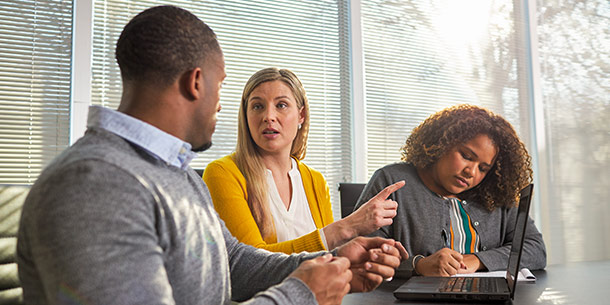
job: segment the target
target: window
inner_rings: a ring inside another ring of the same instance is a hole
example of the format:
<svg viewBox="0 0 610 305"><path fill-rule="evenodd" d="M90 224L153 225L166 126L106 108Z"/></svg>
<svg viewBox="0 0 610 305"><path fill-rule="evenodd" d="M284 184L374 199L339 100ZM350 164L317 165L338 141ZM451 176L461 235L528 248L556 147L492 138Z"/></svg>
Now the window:
<svg viewBox="0 0 610 305"><path fill-rule="evenodd" d="M68 146L69 140L72 20L72 1L1 1L0 6L0 168L0 183L17 184L30 184L34 182L45 165Z"/></svg>
<svg viewBox="0 0 610 305"><path fill-rule="evenodd" d="M366 165L369 178L376 169L400 160L400 149L413 128L431 114L448 106L463 103L480 105L504 116L515 127L524 143L529 143L529 126L527 84L522 62L525 56L521 43L519 12L511 0L495 1L401 1L367 0L362 2L362 20L365 86L366 140Z"/></svg>
<svg viewBox="0 0 610 305"><path fill-rule="evenodd" d="M119 70L113 55L116 41L125 24L137 13L151 6L170 3L191 10L214 29L224 50L228 76L221 97L222 107L213 146L192 163L193 167L202 168L209 162L232 152L236 143L237 115L242 88L251 74L262 68L273 66L292 69L305 85L311 105L311 128L306 163L322 172L327 179L335 207L335 219L340 218L337 182L352 182L354 168L362 177L354 152L366 151L363 163L368 177L378 168L400 160L400 148L412 129L433 112L457 103L470 103L484 106L504 116L512 123L538 163L542 184L536 189L543 198L539 214L551 262L608 259L610 253L610 207L607 200L610 196L610 109L609 42L610 6L604 0L432 1L387 0L225 1L145 1L91 0L93 4L92 103L116 109L122 90ZM56 0L36 1L21 0L0 2L0 183L29 184L34 182L45 165L68 146L70 134L71 97L73 21L73 1ZM363 53L363 98L353 83L351 59L353 49L361 48ZM533 50L527 48L528 33L523 10L527 5L536 7L537 19ZM350 42L350 9L356 10L362 29L362 42ZM364 101L365 120L352 120L352 100ZM366 139L367 144L352 147L353 138ZM534 98L531 91L540 92L541 99ZM365 132L354 132L363 123ZM540 75L532 73L540 65Z"/></svg>
<svg viewBox="0 0 610 305"><path fill-rule="evenodd" d="M349 76L346 1L312 1L208 1L195 3L188 1L175 1L171 3L191 11L209 25L217 35L225 56L227 77L221 93L222 110L219 115L212 148L202 154L191 165L196 168L203 168L207 163L232 152L235 148L237 132L237 115L243 87L250 76L260 69L272 66L289 69L295 72L305 86L310 103L311 125L305 162L324 174L331 190L332 202L336 203L335 218L339 218L338 194L336 186L339 181L351 181L351 148L349 132L350 104L350 87ZM160 4L155 1L95 1L94 10L92 103L116 109L120 100L121 88L120 72L114 58L114 50L117 38L125 24L136 14L146 8Z"/></svg>
<svg viewBox="0 0 610 305"><path fill-rule="evenodd" d="M549 197L544 208L548 227L544 233L548 251L552 253L551 262L604 260L610 256L610 206L608 199L610 195L610 81L610 31L610 6L606 0L582 1L566 1L538 0L538 29L541 81L548 160Z"/></svg>

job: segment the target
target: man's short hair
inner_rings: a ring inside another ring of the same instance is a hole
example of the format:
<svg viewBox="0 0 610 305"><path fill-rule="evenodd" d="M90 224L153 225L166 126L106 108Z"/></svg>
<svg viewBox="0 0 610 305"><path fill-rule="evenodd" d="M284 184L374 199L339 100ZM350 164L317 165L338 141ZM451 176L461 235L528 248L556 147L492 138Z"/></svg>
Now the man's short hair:
<svg viewBox="0 0 610 305"><path fill-rule="evenodd" d="M220 46L213 31L202 21L190 12L175 6L157 6L146 10L134 17L124 28L117 42L115 55L121 71L121 75L124 82L138 82L143 81L150 82L156 85L167 86L174 82L180 75L186 71L203 66L208 56L220 52Z"/></svg>

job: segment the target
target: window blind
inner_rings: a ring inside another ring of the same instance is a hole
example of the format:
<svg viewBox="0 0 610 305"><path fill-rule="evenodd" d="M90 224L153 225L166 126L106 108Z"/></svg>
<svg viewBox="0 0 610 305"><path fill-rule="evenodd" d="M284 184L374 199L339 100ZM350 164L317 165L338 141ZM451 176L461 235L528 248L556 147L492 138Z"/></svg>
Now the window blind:
<svg viewBox="0 0 610 305"><path fill-rule="evenodd" d="M367 147L367 169L369 179L375 170L383 166L400 160L400 149L413 128L431 114L448 106L465 103L483 106L507 118L517 130L525 143L529 143L529 126L527 89L522 62L525 57L520 31L522 22L512 0L486 1L398 1L362 0L362 13L363 44L366 94L365 104Z"/></svg>
<svg viewBox="0 0 610 305"><path fill-rule="evenodd" d="M610 208L610 123L610 43L610 4L606 0L574 1L538 0L537 4L538 32L544 118L548 146L545 151L549 154L549 200L543 203L542 209L546 211L547 235L544 240L550 253L549 263L603 260L610 259Z"/></svg>
<svg viewBox="0 0 610 305"><path fill-rule="evenodd" d="M56 1L0 1L0 183L15 184L30 184L35 181L43 167L69 144L69 132L72 22L72 1Z"/></svg>
<svg viewBox="0 0 610 305"><path fill-rule="evenodd" d="M339 218L337 182L351 180L350 97L347 1L222 1L98 1L94 2L93 65L92 103L116 109L120 100L121 88L120 73L114 57L114 48L118 37L124 25L136 14L146 8L161 4L177 5L194 13L211 27L217 35L225 56L227 77L221 93L222 110L219 114L212 148L202 153L191 165L195 168L203 168L209 162L232 152L235 148L237 132L237 113L243 88L248 78L259 69L273 66L293 70L304 84L310 103L311 123L307 154L304 162L323 173L330 187L332 200L335 204L335 218Z"/></svg>

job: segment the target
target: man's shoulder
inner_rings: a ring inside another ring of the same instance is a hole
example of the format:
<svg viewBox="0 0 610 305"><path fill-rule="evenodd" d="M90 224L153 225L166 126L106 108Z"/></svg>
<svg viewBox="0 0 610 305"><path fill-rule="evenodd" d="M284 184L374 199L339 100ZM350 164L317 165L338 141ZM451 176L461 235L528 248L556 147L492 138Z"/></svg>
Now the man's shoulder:
<svg viewBox="0 0 610 305"><path fill-rule="evenodd" d="M56 219L72 220L77 221L74 211L85 209L89 211L96 210L110 209L117 206L108 204L108 202L120 201L127 202L134 196L143 194L144 187L139 181L137 175L124 164L133 161L132 152L113 143L114 139L107 141L94 134L88 132L85 136L63 152L46 167L33 185L23 208L23 219L39 219L41 211L52 209ZM124 162L117 162L120 158Z"/></svg>
<svg viewBox="0 0 610 305"><path fill-rule="evenodd" d="M119 180L123 178L131 180L138 176L138 171L143 171L150 162L145 153L140 152L125 140L113 134L99 130L89 130L84 136L54 159L43 171L38 178L36 184L51 184L56 185L58 179L65 180L74 180L80 184L89 183L96 183L96 181L104 181L108 179Z"/></svg>
<svg viewBox="0 0 610 305"><path fill-rule="evenodd" d="M90 129L85 136L80 139L73 145L61 154L58 158L54 160L53 165L61 167L76 163L104 163L113 165L120 168L128 169L136 167L138 163L142 162L146 163L145 160L150 159L147 155L122 138L114 134L101 129Z"/></svg>

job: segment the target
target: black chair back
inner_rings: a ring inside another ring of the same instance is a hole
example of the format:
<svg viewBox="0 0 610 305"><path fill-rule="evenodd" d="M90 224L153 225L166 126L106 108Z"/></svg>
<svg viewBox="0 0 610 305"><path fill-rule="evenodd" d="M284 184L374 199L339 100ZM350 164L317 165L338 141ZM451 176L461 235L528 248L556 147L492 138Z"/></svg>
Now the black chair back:
<svg viewBox="0 0 610 305"><path fill-rule="evenodd" d="M364 188L365 183L339 183L339 187L341 206L341 217L344 218L350 214L351 214L358 199Z"/></svg>

